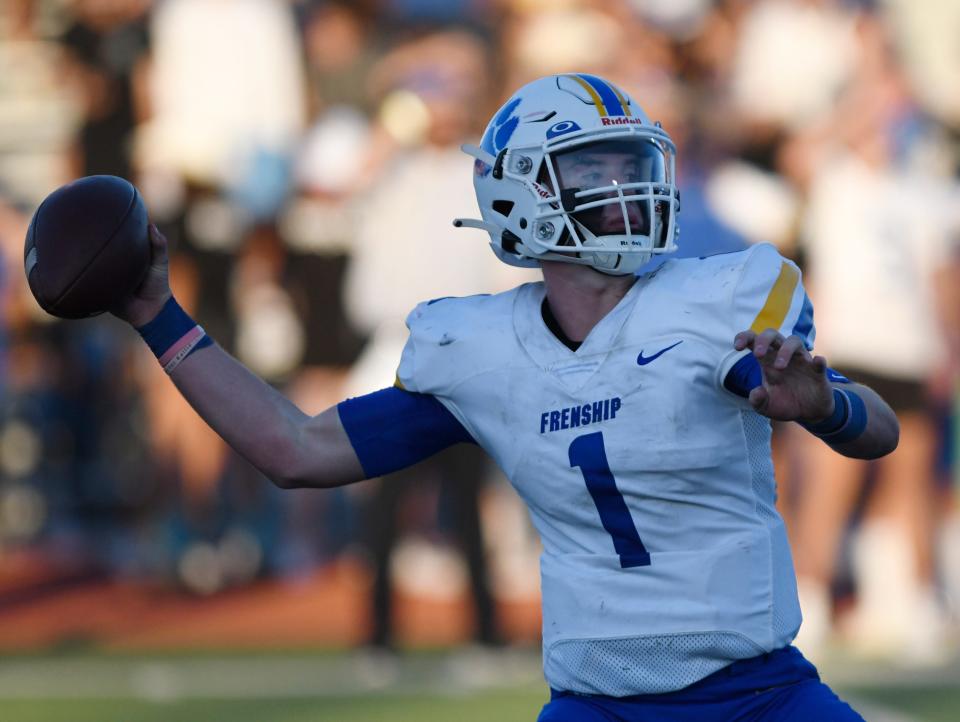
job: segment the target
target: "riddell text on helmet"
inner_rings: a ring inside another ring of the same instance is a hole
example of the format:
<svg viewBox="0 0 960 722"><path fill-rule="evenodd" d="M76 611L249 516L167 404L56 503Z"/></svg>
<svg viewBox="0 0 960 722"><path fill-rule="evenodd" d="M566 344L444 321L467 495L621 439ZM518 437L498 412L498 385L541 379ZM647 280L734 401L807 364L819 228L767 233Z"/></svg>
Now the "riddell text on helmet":
<svg viewBox="0 0 960 722"><path fill-rule="evenodd" d="M643 120L640 118L631 118L624 115L619 115L613 118L601 118L599 122L603 125L643 125Z"/></svg>
<svg viewBox="0 0 960 722"><path fill-rule="evenodd" d="M605 117L601 118L601 124L605 126L633 124L643 124L644 121L640 118L623 116L619 116L615 117Z"/></svg>

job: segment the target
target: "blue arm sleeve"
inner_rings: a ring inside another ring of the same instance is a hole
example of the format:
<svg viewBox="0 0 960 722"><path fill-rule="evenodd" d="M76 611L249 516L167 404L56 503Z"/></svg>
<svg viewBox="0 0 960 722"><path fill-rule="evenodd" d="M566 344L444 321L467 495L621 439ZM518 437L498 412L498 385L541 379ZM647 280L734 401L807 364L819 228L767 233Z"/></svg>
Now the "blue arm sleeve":
<svg viewBox="0 0 960 722"><path fill-rule="evenodd" d="M409 392L392 386L361 397L347 399L338 405L339 417L367 477L377 477L412 465L456 443L477 443L460 422L432 395Z"/></svg>
<svg viewBox="0 0 960 722"><path fill-rule="evenodd" d="M729 391L744 398L748 397L751 390L762 384L762 373L759 363L753 354L748 354L739 360L730 370L724 380L724 387ZM849 379L831 368L827 368L828 381L838 383L851 383Z"/></svg>
<svg viewBox="0 0 960 722"><path fill-rule="evenodd" d="M724 387L729 391L744 398L748 397L751 390L762 384L762 374L759 363L752 353L741 358L730 370L724 380Z"/></svg>

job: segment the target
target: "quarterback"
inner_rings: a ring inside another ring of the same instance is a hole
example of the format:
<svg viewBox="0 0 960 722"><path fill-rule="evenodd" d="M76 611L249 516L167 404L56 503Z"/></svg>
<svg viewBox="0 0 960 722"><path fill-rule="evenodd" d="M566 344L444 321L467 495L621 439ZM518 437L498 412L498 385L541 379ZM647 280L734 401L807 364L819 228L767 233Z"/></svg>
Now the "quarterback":
<svg viewBox="0 0 960 722"><path fill-rule="evenodd" d="M775 481L770 455L770 419L796 421L842 455L876 458L896 448L898 420L878 394L828 369L825 358L813 355L813 311L796 266L768 245L711 257L667 260L653 272L637 273L652 256L674 251L680 202L674 176L674 144L623 90L594 75L570 74L541 78L520 89L493 117L479 145L463 147L471 155L481 220L457 219L454 224L487 230L494 253L507 264L541 267L544 279L498 295L429 300L412 309L396 385L308 417L222 350L176 305L168 286L166 240L152 228L153 267L135 297L117 312L144 336L185 398L224 439L281 487L329 487L387 474L458 442L479 444L499 465L526 504L542 540L543 662L551 697L539 720L857 720L862 718L834 695L792 643L801 622L793 567L784 525L775 507Z"/></svg>

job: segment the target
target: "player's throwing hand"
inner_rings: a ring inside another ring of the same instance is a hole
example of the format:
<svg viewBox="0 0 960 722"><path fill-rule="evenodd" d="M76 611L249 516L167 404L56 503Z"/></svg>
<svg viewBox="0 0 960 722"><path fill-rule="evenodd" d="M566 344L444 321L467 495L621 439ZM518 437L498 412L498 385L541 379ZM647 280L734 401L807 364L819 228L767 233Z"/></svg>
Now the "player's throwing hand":
<svg viewBox="0 0 960 722"><path fill-rule="evenodd" d="M167 240L152 223L149 228L150 249L151 253L150 266L143 281L130 298L120 307L112 310L113 314L128 322L136 328L140 328L155 318L171 296L169 281Z"/></svg>
<svg viewBox="0 0 960 722"><path fill-rule="evenodd" d="M742 331L735 336L734 344L735 350L751 349L758 361L762 372L762 383L750 392L749 401L757 412L772 419L784 421L798 421L808 424L814 424L830 416L834 407L832 388L826 376L827 362L823 356L811 356L800 337L792 336L786 338L774 329L769 328L758 335L750 330Z"/></svg>

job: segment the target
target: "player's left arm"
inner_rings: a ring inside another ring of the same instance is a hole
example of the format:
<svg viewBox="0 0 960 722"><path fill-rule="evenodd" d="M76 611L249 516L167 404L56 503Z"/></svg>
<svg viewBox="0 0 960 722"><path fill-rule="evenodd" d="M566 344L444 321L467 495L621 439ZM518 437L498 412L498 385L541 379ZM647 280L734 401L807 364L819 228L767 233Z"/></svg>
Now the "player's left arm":
<svg viewBox="0 0 960 722"><path fill-rule="evenodd" d="M896 416L887 403L875 392L864 385L848 382L830 382L826 358L812 355L799 336L783 336L777 329L769 328L759 333L749 330L740 331L733 340L736 351L750 350L761 371L761 383L750 389L748 399L755 411L772 419L798 422L827 443L837 452L852 458L873 459L886 455L896 448L899 438L899 426Z"/></svg>

